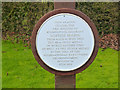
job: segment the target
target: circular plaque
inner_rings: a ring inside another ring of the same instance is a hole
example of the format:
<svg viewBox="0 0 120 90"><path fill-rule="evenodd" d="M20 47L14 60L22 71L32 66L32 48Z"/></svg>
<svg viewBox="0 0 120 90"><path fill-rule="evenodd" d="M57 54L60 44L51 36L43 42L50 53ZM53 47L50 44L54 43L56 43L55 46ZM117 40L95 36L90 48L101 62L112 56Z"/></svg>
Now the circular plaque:
<svg viewBox="0 0 120 90"><path fill-rule="evenodd" d="M88 17L81 12L73 9L59 9L51 12L42 17L36 25L33 31L32 36L32 50L35 57L39 64L45 69L55 74L64 75L69 75L74 74L80 72L86 68L91 64L95 57L97 53L98 49L98 40L97 31L94 25Z"/></svg>

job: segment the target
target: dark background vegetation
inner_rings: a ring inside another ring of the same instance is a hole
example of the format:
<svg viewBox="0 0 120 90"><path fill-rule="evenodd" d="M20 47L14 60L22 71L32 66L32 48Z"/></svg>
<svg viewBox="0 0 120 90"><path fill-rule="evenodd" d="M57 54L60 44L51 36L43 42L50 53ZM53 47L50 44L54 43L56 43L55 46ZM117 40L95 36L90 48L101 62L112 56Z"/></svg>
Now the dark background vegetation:
<svg viewBox="0 0 120 90"><path fill-rule="evenodd" d="M54 8L54 3L52 2L44 2L46 3L38 2L35 3L31 2L13 2L15 3L9 2L6 2L2 3L2 34L3 40L9 40L14 43L24 43L25 46L29 46L30 48L30 37L34 26L41 17L48 12L53 10ZM120 30L118 23L119 12L118 7L119 6L117 2L77 2L76 5L76 9L81 11L87 15L95 24L99 33L100 39L100 44L99 46L103 48L109 47L113 48L117 50L118 49L117 46L118 41L117 40L117 35L116 35Z"/></svg>

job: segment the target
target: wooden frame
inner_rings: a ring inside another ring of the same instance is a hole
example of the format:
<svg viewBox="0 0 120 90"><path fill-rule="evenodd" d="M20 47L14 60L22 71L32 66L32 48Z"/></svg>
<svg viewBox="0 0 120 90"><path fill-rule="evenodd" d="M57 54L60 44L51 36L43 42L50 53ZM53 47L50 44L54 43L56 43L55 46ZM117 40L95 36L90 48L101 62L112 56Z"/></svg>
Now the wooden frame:
<svg viewBox="0 0 120 90"><path fill-rule="evenodd" d="M32 51L34 55L34 56L37 61L41 66L42 67L46 70L54 74L59 75L73 75L82 71L86 69L94 60L97 54L98 50L98 42L99 44L98 37L98 33L96 28L94 24L90 19L90 18L83 13L77 10L68 8L62 8L60 9L56 9L46 14L41 18L40 19L36 25L35 26L33 30L31 39ZM95 42L94 47L93 53L92 54L88 61L81 67L77 69L70 71L58 71L51 68L44 63L39 56L36 49L36 38L37 32L42 24L43 24L44 21L50 17L54 15L58 14L61 13L70 13L78 16L85 20L91 28L93 33Z"/></svg>

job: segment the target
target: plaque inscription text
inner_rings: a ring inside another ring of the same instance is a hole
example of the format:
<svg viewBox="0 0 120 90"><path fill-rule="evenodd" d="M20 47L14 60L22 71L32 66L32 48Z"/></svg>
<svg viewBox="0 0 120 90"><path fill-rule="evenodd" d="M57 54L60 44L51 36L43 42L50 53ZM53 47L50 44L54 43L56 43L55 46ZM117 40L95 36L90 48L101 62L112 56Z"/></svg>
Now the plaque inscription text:
<svg viewBox="0 0 120 90"><path fill-rule="evenodd" d="M47 19L42 25L39 29L37 34L36 41L36 46L38 54L45 64L52 68L56 70L63 71L69 71L74 70L80 67L86 63L89 59L93 51L94 47L94 38L93 33L90 27L85 20L76 15L68 13L60 13L62 14L57 14Z"/></svg>

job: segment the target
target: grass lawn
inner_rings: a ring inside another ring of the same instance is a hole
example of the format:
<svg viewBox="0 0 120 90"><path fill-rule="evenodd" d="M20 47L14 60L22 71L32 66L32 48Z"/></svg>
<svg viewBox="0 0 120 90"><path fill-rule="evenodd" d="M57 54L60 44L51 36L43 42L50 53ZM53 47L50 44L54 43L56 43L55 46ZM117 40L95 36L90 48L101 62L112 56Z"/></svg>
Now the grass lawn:
<svg viewBox="0 0 120 90"><path fill-rule="evenodd" d="M31 50L27 47L23 47L23 45L21 44L12 44L11 42L7 41L3 41L2 44L2 88L54 88L55 84L54 74L52 74L45 70L41 67L40 66L34 58L34 57ZM76 88L118 88L118 51L108 48L103 51L103 49L99 49L98 55L97 56L95 60L87 69L80 73L76 75Z"/></svg>

